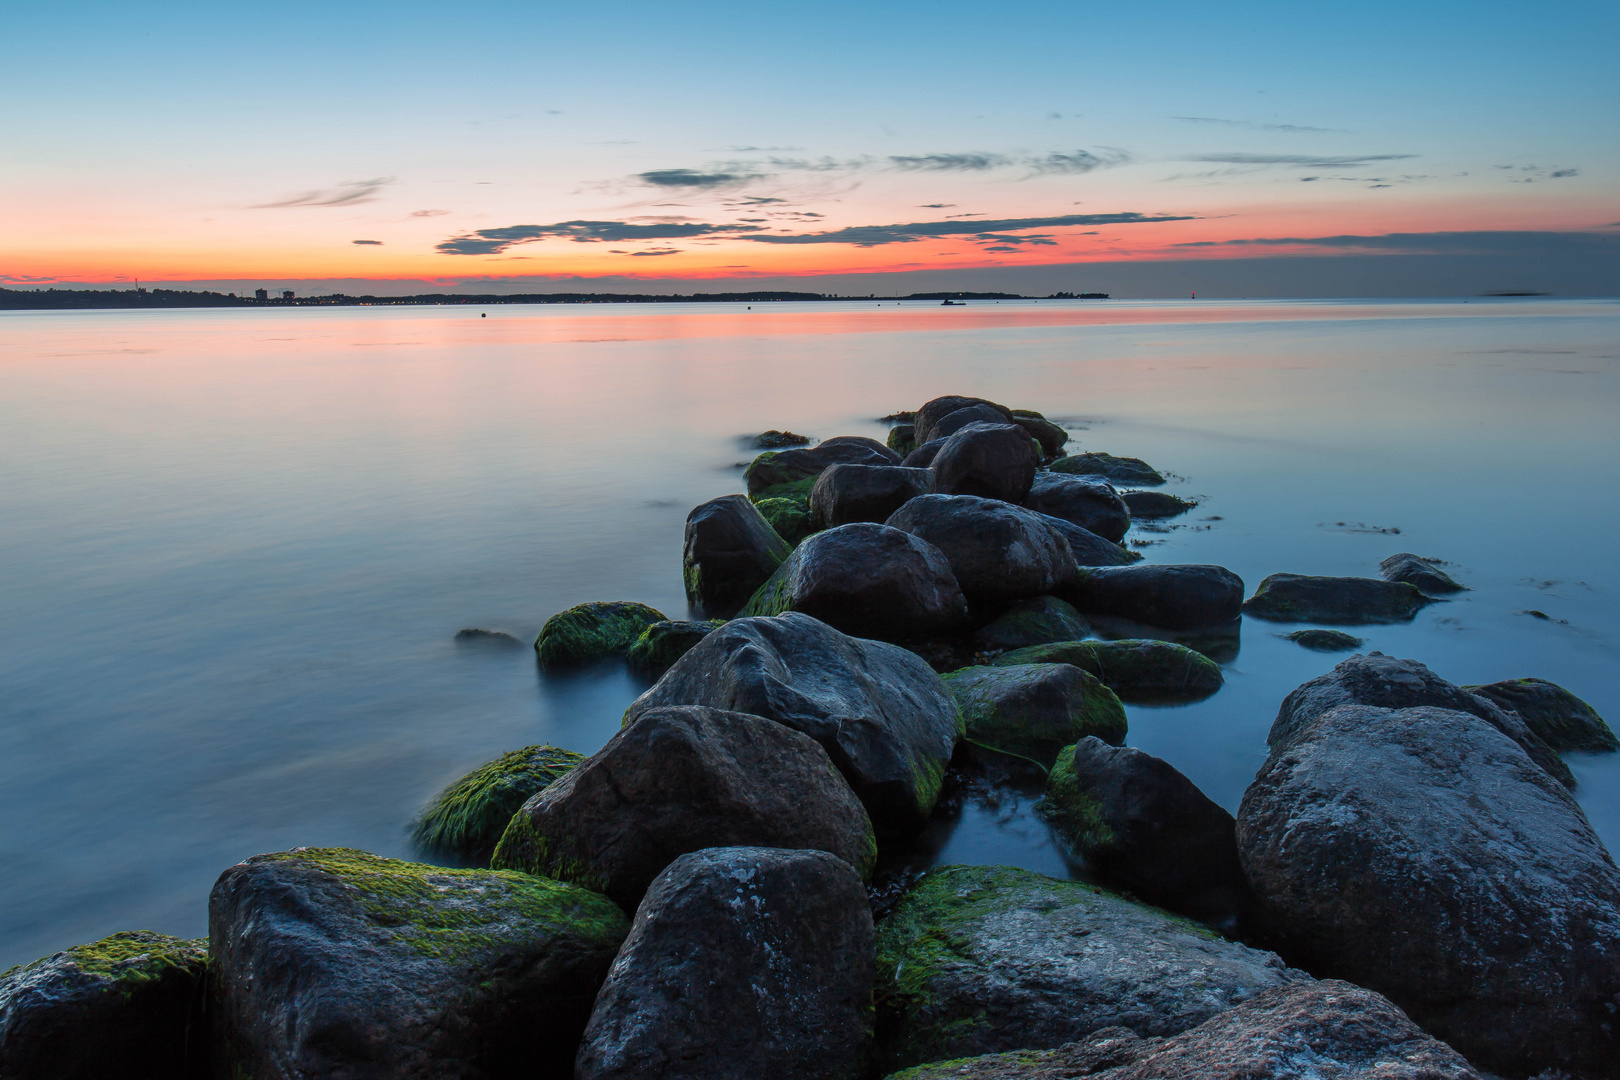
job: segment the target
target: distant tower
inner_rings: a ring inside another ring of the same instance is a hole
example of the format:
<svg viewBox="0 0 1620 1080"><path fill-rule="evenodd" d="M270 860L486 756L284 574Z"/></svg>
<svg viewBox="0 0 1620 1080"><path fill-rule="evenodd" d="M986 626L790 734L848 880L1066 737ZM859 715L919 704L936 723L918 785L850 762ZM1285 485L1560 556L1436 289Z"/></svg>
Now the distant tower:
<svg viewBox="0 0 1620 1080"><path fill-rule="evenodd" d="M255 290L254 296L255 300L264 301L268 299L268 291L263 288Z"/></svg>
<svg viewBox="0 0 1620 1080"><path fill-rule="evenodd" d="M294 299L294 291L290 290L283 290L281 296L283 300L290 300Z"/></svg>

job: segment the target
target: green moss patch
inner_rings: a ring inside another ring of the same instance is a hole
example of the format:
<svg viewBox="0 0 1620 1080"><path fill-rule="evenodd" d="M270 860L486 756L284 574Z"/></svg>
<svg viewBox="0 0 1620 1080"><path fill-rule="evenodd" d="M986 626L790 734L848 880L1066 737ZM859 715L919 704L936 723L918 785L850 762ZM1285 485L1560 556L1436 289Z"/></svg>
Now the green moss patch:
<svg viewBox="0 0 1620 1080"><path fill-rule="evenodd" d="M540 664L544 667L562 667L625 654L648 625L668 620L664 614L646 605L632 602L585 602L548 618L534 644Z"/></svg>
<svg viewBox="0 0 1620 1080"><path fill-rule="evenodd" d="M568 772L584 758L581 754L547 745L537 745L510 752L468 774L442 791L413 824L413 838L425 851L481 862L488 859L513 815L525 801Z"/></svg>
<svg viewBox="0 0 1620 1080"><path fill-rule="evenodd" d="M1025 664L1021 665L968 667L943 675L944 683L962 712L966 738L977 746L1034 760L1044 767L1051 763L1060 748L1092 735L1116 745L1123 741L1127 728L1126 714L1116 694L1087 672L1070 668L1066 675L1057 671L1059 664Z"/></svg>
<svg viewBox="0 0 1620 1080"><path fill-rule="evenodd" d="M627 663L632 669L654 678L658 677L713 630L723 624L724 620L696 621L678 621L672 620L652 624L643 631L627 653Z"/></svg>
<svg viewBox="0 0 1620 1080"><path fill-rule="evenodd" d="M1013 650L992 661L997 666L1037 663L1067 663L1085 670L1126 700L1193 699L1209 695L1223 686L1224 677L1219 664L1201 653L1180 644L1153 639L1123 639L1110 641L1092 640L1056 641Z"/></svg>
<svg viewBox="0 0 1620 1080"><path fill-rule="evenodd" d="M1087 854L1115 845L1119 837L1104 819L1099 802L1080 789L1074 769L1074 745L1063 748L1048 776L1046 788L1038 810L1077 851Z"/></svg>
<svg viewBox="0 0 1620 1080"><path fill-rule="evenodd" d="M815 531L811 524L808 499L775 497L762 499L755 503L756 509L776 533L790 546L795 546Z"/></svg>

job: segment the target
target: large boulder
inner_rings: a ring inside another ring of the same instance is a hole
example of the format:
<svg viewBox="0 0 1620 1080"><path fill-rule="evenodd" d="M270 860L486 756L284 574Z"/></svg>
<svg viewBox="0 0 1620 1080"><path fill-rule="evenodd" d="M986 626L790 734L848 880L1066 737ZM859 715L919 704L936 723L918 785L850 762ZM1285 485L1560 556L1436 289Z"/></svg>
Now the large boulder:
<svg viewBox="0 0 1620 1080"><path fill-rule="evenodd" d="M964 717L967 739L979 747L1028 758L1049 767L1063 747L1091 735L1112 743L1122 743L1127 731L1126 713L1115 694L1091 675L1068 664L1025 664L1010 666L979 666L964 668L943 676Z"/></svg>
<svg viewBox="0 0 1620 1080"><path fill-rule="evenodd" d="M1505 710L1494 701L1451 684L1417 661L1399 659L1375 652L1365 655L1355 655L1339 663L1332 671L1300 685L1285 698L1266 740L1274 752L1283 747L1321 715L1341 705L1353 704L1395 709L1430 706L1464 712L1479 717L1516 742L1536 762L1568 788L1576 783L1566 763L1518 714Z"/></svg>
<svg viewBox="0 0 1620 1080"><path fill-rule="evenodd" d="M1129 529L1131 518L1130 510L1113 486L1103 479L1044 472L1037 475L1023 502L1025 506L1038 512L1069 521L1109 541L1118 543Z"/></svg>
<svg viewBox="0 0 1620 1080"><path fill-rule="evenodd" d="M791 491L818 476L826 468L835 463L874 465L899 464L900 456L876 440L852 435L826 440L814 448L786 450L762 453L748 467L744 474L750 498L767 498L780 491Z"/></svg>
<svg viewBox="0 0 1620 1080"><path fill-rule="evenodd" d="M1224 678L1219 664L1201 653L1180 644L1152 639L1122 639L1110 641L1094 640L1055 641L1011 650L992 661L996 664L1058 663L1075 665L1096 677L1124 700L1144 702L1182 701L1206 697L1222 687Z"/></svg>
<svg viewBox="0 0 1620 1080"><path fill-rule="evenodd" d="M1012 423L1018 426L1016 418L1009 419L1004 413L989 405L981 403L962 407L947 414L931 425L928 430L928 441L946 439L971 423L985 423L995 425L1002 425Z"/></svg>
<svg viewBox="0 0 1620 1080"><path fill-rule="evenodd" d="M1122 1026L1142 1036L1172 1035L1193 1027L1260 992L1303 977L1274 955L1224 940L1206 928L1086 884L1000 866L956 866L932 870L902 898L878 927L876 1064L887 1069L969 1055L1057 1047L1103 1028Z"/></svg>
<svg viewBox="0 0 1620 1080"><path fill-rule="evenodd" d="M1082 527L1064 519L1041 513L1042 518L1069 543L1075 564L1082 567L1097 566L1117 566L1128 565L1142 560L1142 556L1117 543L1109 541Z"/></svg>
<svg viewBox="0 0 1620 1080"><path fill-rule="evenodd" d="M1409 583L1370 578L1318 576L1277 573L1264 578L1253 596L1242 604L1243 614L1275 622L1313 622L1334 625L1354 625L1410 621L1431 600Z"/></svg>
<svg viewBox="0 0 1620 1080"><path fill-rule="evenodd" d="M1432 561L1410 553L1398 553L1382 560L1380 564L1381 577L1390 581L1406 582L1429 594L1442 594L1464 591L1464 587L1434 565Z"/></svg>
<svg viewBox="0 0 1620 1080"><path fill-rule="evenodd" d="M210 1045L202 995L208 966L207 942L179 939L147 931L122 932L89 944L77 946L0 974L0 1076L8 1080L205 1080L210 1074Z"/></svg>
<svg viewBox="0 0 1620 1080"><path fill-rule="evenodd" d="M957 707L937 674L917 655L891 644L849 637L807 614L791 613L772 618L740 618L717 629L679 661L627 710L629 720L663 705L695 704L759 715L804 732L822 745L865 805L880 836L906 836L923 828L937 799L962 723Z"/></svg>
<svg viewBox="0 0 1620 1080"><path fill-rule="evenodd" d="M413 840L426 852L486 865L511 818L526 801L584 761L584 755L548 745L534 745L507 753L457 780L438 795L412 824Z"/></svg>
<svg viewBox="0 0 1620 1080"><path fill-rule="evenodd" d="M1091 631L1084 619L1072 605L1055 597L1041 596L1016 602L989 623L979 628L974 635L974 645L981 650L1015 650L1051 642L1070 641L1085 637Z"/></svg>
<svg viewBox="0 0 1620 1080"><path fill-rule="evenodd" d="M937 437L933 430L935 425L945 417L961 409L977 406L987 406L999 416L999 423L1013 423L1014 415L1011 410L981 398L951 395L933 399L922 406L913 417L916 441L920 445Z"/></svg>
<svg viewBox="0 0 1620 1080"><path fill-rule="evenodd" d="M668 619L662 613L646 605L633 602L585 602L552 616L543 626L534 644L540 666L550 669L562 668L626 654L646 626Z"/></svg>
<svg viewBox="0 0 1620 1080"><path fill-rule="evenodd" d="M1189 779L1165 761L1134 748L1114 746L1091 736L1062 751L1048 778L1046 814L1066 837L1107 880L1150 902L1229 930L1237 927L1246 903L1247 889L1237 849L1233 816L1202 793Z"/></svg>
<svg viewBox="0 0 1620 1080"><path fill-rule="evenodd" d="M821 472L812 490L810 500L811 527L818 530L858 522L882 522L908 500L931 490L934 476L929 469L898 466L875 466L836 464Z"/></svg>
<svg viewBox="0 0 1620 1080"><path fill-rule="evenodd" d="M910 500L888 519L887 525L915 536L942 552L964 594L975 604L1000 605L1028 597L1050 594L1074 575L1076 569L1066 540L1038 514L1003 501L966 495L928 494Z"/></svg>
<svg viewBox="0 0 1620 1080"><path fill-rule="evenodd" d="M830 851L868 877L877 853L869 816L816 741L799 731L757 716L696 706L673 706L642 711L594 755L526 803L510 821L491 866L580 883L605 893L627 910L633 910L654 878L677 857L703 848L745 845Z"/></svg>
<svg viewBox="0 0 1620 1080"><path fill-rule="evenodd" d="M1243 604L1243 581L1235 574L1221 566L1189 564L1171 565L1146 564L1133 566L1082 568L1059 594L1084 613L1123 617L1142 624L1176 630L1215 626L1237 619Z"/></svg>
<svg viewBox="0 0 1620 1080"><path fill-rule="evenodd" d="M1455 1050L1424 1033L1389 1000L1373 992L1335 980L1293 982L1261 992L1178 1036L1141 1038L1125 1028L1106 1028L1052 1050L1014 1052L931 1064L893 1074L889 1080L1167 1080L1480 1080L1479 1074Z"/></svg>
<svg viewBox="0 0 1620 1080"><path fill-rule="evenodd" d="M935 490L948 495L971 495L1021 504L1034 481L1038 460L1037 446L1023 429L1014 425L970 424L948 437L929 463L935 474Z"/></svg>
<svg viewBox="0 0 1620 1080"><path fill-rule="evenodd" d="M1554 751L1612 752L1620 748L1620 740L1593 707L1561 686L1539 678L1522 678L1481 685L1463 687L1466 691L1485 698L1515 714Z"/></svg>
<svg viewBox="0 0 1620 1080"><path fill-rule="evenodd" d="M792 611L808 614L852 635L906 642L953 633L965 628L968 605L946 556L932 544L904 530L874 523L855 523L820 532L806 538L739 612L743 616L770 616Z"/></svg>
<svg viewBox="0 0 1620 1080"><path fill-rule="evenodd" d="M750 598L792 551L751 501L743 495L728 495L702 504L689 513L684 532L683 577L688 601L705 612L728 618Z"/></svg>
<svg viewBox="0 0 1620 1080"><path fill-rule="evenodd" d="M1154 486L1164 484L1165 477L1140 459L1127 457L1120 457L1100 452L1088 452L1060 458L1049 466L1052 471L1074 475L1098 476L1115 483Z"/></svg>
<svg viewBox="0 0 1620 1080"><path fill-rule="evenodd" d="M629 928L623 913L607 898L578 886L508 871L460 870L397 861L350 849L300 849L252 858L225 871L209 899L210 950L209 1009L213 1019L219 1075L341 1080L348 1077L432 1078L484 1076L566 1078L594 999Z"/></svg>
<svg viewBox="0 0 1620 1080"><path fill-rule="evenodd" d="M874 968L874 927L866 890L850 866L825 853L731 846L682 855L656 879L637 911L632 928L596 1003L577 1058L576 1080L752 1080L789 1076L811 1080L857 1080L871 1031L871 991Z"/></svg>
<svg viewBox="0 0 1620 1080"><path fill-rule="evenodd" d="M671 620L648 625L626 654L627 667L643 675L657 678L687 651L717 626L722 620L706 621Z"/></svg>
<svg viewBox="0 0 1620 1080"><path fill-rule="evenodd" d="M1620 989L1620 873L1568 791L1495 726L1471 713L1430 706L1395 709L1344 703L1312 718L1272 752L1244 796L1237 818L1239 850L1258 905L1259 924L1280 950L1319 975L1343 978L1387 995L1428 1031L1490 1070L1518 1077L1551 1068L1612 1077L1620 1057L1615 1011Z"/></svg>

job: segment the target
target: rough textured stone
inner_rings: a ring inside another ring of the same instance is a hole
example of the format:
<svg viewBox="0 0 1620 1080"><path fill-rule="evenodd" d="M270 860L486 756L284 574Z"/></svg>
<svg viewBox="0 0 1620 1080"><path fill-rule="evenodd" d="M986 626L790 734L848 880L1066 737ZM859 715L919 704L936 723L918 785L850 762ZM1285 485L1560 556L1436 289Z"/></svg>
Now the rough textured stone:
<svg viewBox="0 0 1620 1080"><path fill-rule="evenodd" d="M1100 476L1112 482L1136 485L1159 485L1165 482L1164 476L1140 459L1116 456L1099 452L1089 452L1060 458L1049 466L1052 471L1076 475Z"/></svg>
<svg viewBox="0 0 1620 1080"><path fill-rule="evenodd" d="M1068 542L1075 564L1082 567L1097 566L1117 566L1128 565L1142 560L1143 556L1119 544L1104 539L1078 525L1060 518L1041 513L1042 518Z"/></svg>
<svg viewBox="0 0 1620 1080"><path fill-rule="evenodd" d="M1236 574L1220 566L1191 564L1173 565L1146 564L1135 566L1082 568L1071 583L1058 593L1084 613L1117 616L1143 624L1177 630L1214 626L1230 622L1242 612L1243 582Z"/></svg>
<svg viewBox="0 0 1620 1080"><path fill-rule="evenodd" d="M965 495L928 494L912 499L889 518L887 524L922 539L942 552L964 594L975 604L1000 605L1024 598L1049 594L1075 574L1074 562L1066 540L1038 514L1001 501Z"/></svg>
<svg viewBox="0 0 1620 1080"><path fill-rule="evenodd" d="M1198 699L1212 694L1224 684L1220 666L1205 655L1180 644L1152 639L1122 639L1110 641L1092 640L1057 641L1016 649L996 658L994 664L1055 663L1071 664L1093 675L1125 700L1149 702Z"/></svg>
<svg viewBox="0 0 1620 1080"><path fill-rule="evenodd" d="M946 766L962 729L958 710L939 677L919 656L891 644L849 637L814 618L796 613L772 618L745 618L726 623L684 656L658 683L629 706L628 718L664 705L693 704L752 713L802 731L821 743L866 806L880 836L905 836L923 827L937 799Z"/></svg>
<svg viewBox="0 0 1620 1080"><path fill-rule="evenodd" d="M971 423L985 423L993 425L1017 424L1016 418L1009 420L1005 413L987 404L975 404L956 409L940 418L928 428L928 441L948 438Z"/></svg>
<svg viewBox="0 0 1620 1080"><path fill-rule="evenodd" d="M702 504L689 513L684 532L683 575L688 602L708 613L727 618L749 599L789 555L791 548L744 495L728 495Z"/></svg>
<svg viewBox="0 0 1620 1080"><path fill-rule="evenodd" d="M1133 519L1154 520L1176 517L1189 511L1199 505L1198 501L1185 499L1164 492L1146 491L1130 491L1122 493L1121 497Z"/></svg>
<svg viewBox="0 0 1620 1080"><path fill-rule="evenodd" d="M1011 423L1014 418L1012 410L977 397L945 396L930 401L917 411L913 419L917 440L920 445L937 437L933 432L934 425L948 415L960 409L981 405L988 406L999 414L1002 423Z"/></svg>
<svg viewBox="0 0 1620 1080"><path fill-rule="evenodd" d="M1015 411L1012 422L1026 431L1040 446L1044 456L1048 458L1054 458L1062 454L1062 448L1069 440L1069 435L1062 427L1047 420L1043 417L1021 415L1021 411Z"/></svg>
<svg viewBox="0 0 1620 1080"><path fill-rule="evenodd" d="M721 624L721 620L705 621L672 620L652 624L646 628L631 647L626 656L627 666L632 670L654 678L658 677L682 655L716 627Z"/></svg>
<svg viewBox="0 0 1620 1080"><path fill-rule="evenodd" d="M829 466L836 463L875 465L899 464L899 455L882 444L863 437L845 436L827 440L814 448L777 451L762 453L750 465L744 473L750 498L768 498L780 491L813 479Z"/></svg>
<svg viewBox="0 0 1620 1080"><path fill-rule="evenodd" d="M658 877L637 912L631 932L598 998L578 1056L577 1080L755 1080L788 1076L810 1080L857 1080L871 1029L874 930L867 894L849 866L825 853L734 847L705 850L680 857Z"/></svg>
<svg viewBox="0 0 1620 1080"><path fill-rule="evenodd" d="M1287 955L1320 975L1344 978L1386 994L1426 1029L1483 1067L1517 1077L1552 1067L1611 1076L1620 1057L1614 1022L1620 984L1620 873L1569 793L1507 736L1474 714L1429 706L1395 709L1347 703L1315 716L1273 751L1243 798L1238 817L1238 844L1264 929Z"/></svg>
<svg viewBox="0 0 1620 1080"><path fill-rule="evenodd" d="M1015 603L995 619L975 632L974 643L980 650L1014 650L1050 642L1077 640L1088 635L1091 629L1073 606L1055 597L1040 596Z"/></svg>
<svg viewBox="0 0 1620 1080"><path fill-rule="evenodd" d="M225 871L209 900L210 948L209 1010L215 1024L217 1065L221 1075L336 1080L354 1076L425 1080L569 1076L574 1052L596 994L629 927L622 912L608 899L581 887L507 871L457 870L385 859L352 849L298 849L252 858Z"/></svg>
<svg viewBox="0 0 1620 1080"><path fill-rule="evenodd" d="M1025 506L1038 512L1066 520L1110 541L1118 543L1130 527L1131 514L1126 504L1111 484L1102 479L1044 472L1037 475L1023 502Z"/></svg>
<svg viewBox="0 0 1620 1080"><path fill-rule="evenodd" d="M1429 594L1443 594L1464 591L1464 588L1443 571L1439 570L1431 561L1409 553L1400 553L1381 560L1380 569L1383 579L1408 583Z"/></svg>
<svg viewBox="0 0 1620 1080"><path fill-rule="evenodd" d="M413 839L426 852L485 865L512 817L526 801L584 760L584 755L548 745L536 745L509 752L466 775L442 791L412 824Z"/></svg>
<svg viewBox="0 0 1620 1080"><path fill-rule="evenodd" d="M1125 712L1116 695L1091 675L1068 664L1025 664L1009 666L979 666L966 668L944 675L944 682L962 710L968 739L980 747L1025 757L1048 765L1056 759L1059 750L1087 736L1096 736L1111 743L1122 743L1128 727Z"/></svg>
<svg viewBox="0 0 1620 1080"><path fill-rule="evenodd" d="M1430 601L1412 584L1370 578L1313 576L1280 573L1270 575L1263 580L1253 596L1243 603L1244 615L1280 622L1315 622L1340 625L1356 625L1410 621Z"/></svg>
<svg viewBox="0 0 1620 1080"><path fill-rule="evenodd" d="M602 892L632 911L654 878L677 857L703 848L748 845L829 851L869 876L877 852L869 817L819 744L803 733L762 717L695 706L675 706L642 711L597 753L523 805L506 830L491 865L579 883Z"/></svg>
<svg viewBox="0 0 1620 1080"><path fill-rule="evenodd" d="M1036 446L1027 433L1015 425L970 424L949 437L929 463L935 474L935 490L946 495L969 495L1020 503L1025 499L1035 478L1038 459Z"/></svg>
<svg viewBox="0 0 1620 1080"><path fill-rule="evenodd" d="M1472 693L1486 698L1519 717L1554 751L1612 752L1620 747L1620 742L1608 725L1592 706L1557 684L1535 678L1524 678L1462 688Z"/></svg>
<svg viewBox="0 0 1620 1080"><path fill-rule="evenodd" d="M0 1076L8 1080L204 1080L210 1075L210 1047L202 996L208 960L206 942L179 939L147 931L121 932L99 941L75 947L0 974Z"/></svg>
<svg viewBox="0 0 1620 1080"><path fill-rule="evenodd" d="M790 546L797 544L812 533L809 516L809 494L806 490L795 497L764 498L757 500L755 504L761 515L776 533Z"/></svg>
<svg viewBox="0 0 1620 1080"><path fill-rule="evenodd" d="M858 522L881 523L909 499L928 492L932 487L933 473L927 469L898 466L871 466L836 464L823 471L812 489L810 500L811 526L817 530Z"/></svg>
<svg viewBox="0 0 1620 1080"><path fill-rule="evenodd" d="M1305 648L1321 652L1341 652L1354 650L1365 644L1364 640L1344 632L1317 628L1292 631L1284 636Z"/></svg>
<svg viewBox="0 0 1620 1080"><path fill-rule="evenodd" d="M1094 887L1008 867L958 866L933 870L902 898L878 929L876 1065L890 1069L965 1055L1056 1047L1106 1027L1123 1026L1143 1036L1172 1035L1193 1027L1261 991L1304 977L1274 955L1222 940L1206 928Z"/></svg>
<svg viewBox="0 0 1620 1080"><path fill-rule="evenodd" d="M940 450L945 444L946 440L942 437L915 446L908 452L902 463L905 468L929 468Z"/></svg>
<svg viewBox="0 0 1620 1080"><path fill-rule="evenodd" d="M743 616L769 616L795 611L813 616L848 634L885 640L906 641L956 633L966 627L967 602L945 555L931 544L907 531L873 523L856 523L820 532L805 539L739 613Z"/></svg>
<svg viewBox="0 0 1620 1080"><path fill-rule="evenodd" d="M534 645L540 665L545 668L561 668L616 656L623 656L647 626L668 619L660 612L638 602L585 602L552 616L543 626Z"/></svg>

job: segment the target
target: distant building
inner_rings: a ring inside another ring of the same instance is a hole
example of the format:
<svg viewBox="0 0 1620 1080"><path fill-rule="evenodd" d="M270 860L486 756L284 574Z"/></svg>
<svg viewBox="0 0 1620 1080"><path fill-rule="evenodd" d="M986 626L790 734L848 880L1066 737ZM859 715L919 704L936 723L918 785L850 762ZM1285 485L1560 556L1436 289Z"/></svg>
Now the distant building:
<svg viewBox="0 0 1620 1080"><path fill-rule="evenodd" d="M290 300L294 299L294 291L290 290L283 290L281 296L282 300Z"/></svg>
<svg viewBox="0 0 1620 1080"><path fill-rule="evenodd" d="M268 299L268 290L261 288L254 291L255 300L264 301Z"/></svg>

